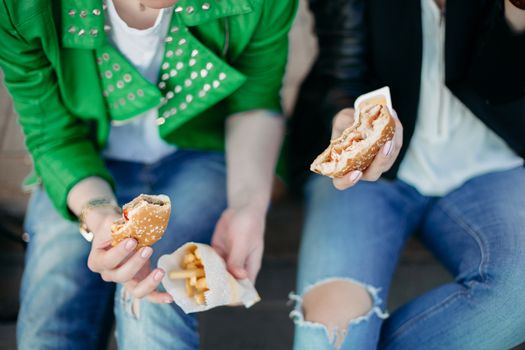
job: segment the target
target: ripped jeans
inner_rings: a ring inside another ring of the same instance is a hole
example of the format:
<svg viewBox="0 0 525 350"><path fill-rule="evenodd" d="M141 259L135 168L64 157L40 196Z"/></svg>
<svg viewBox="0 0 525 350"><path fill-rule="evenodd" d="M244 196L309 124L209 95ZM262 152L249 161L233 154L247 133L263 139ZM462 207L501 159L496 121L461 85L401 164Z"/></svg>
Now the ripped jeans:
<svg viewBox="0 0 525 350"><path fill-rule="evenodd" d="M104 282L99 275L90 271L87 266L87 258L91 247L78 232L78 224L64 219L57 213L44 190L38 187L32 195L26 217L25 227L30 236L21 291L21 305L17 326L18 349L104 349L107 336L112 328L112 311L116 319L116 335L119 349L135 349L158 350L164 349L195 350L199 347L196 316L184 314L176 304L156 304L143 300L135 304L124 295L122 286L111 283ZM152 265L156 266L159 256L173 251L187 241L209 243L217 220L226 206L226 185L224 153L180 150L152 165L119 161L107 161L107 165L117 184L117 198L122 205L142 193L154 194L163 193L171 197L172 204L170 223L163 238L153 246Z"/></svg>
<svg viewBox="0 0 525 350"><path fill-rule="evenodd" d="M454 191L441 198L423 196L412 187L401 181L360 182L350 190L337 191L328 178L313 175L307 184L306 218L300 253L297 294L291 296L296 302L295 310L290 313L296 324L294 350L323 350L334 349L351 350L386 349L390 350L423 349L499 350L512 348L525 340L525 167L486 174L472 179ZM385 305L392 277L405 242L416 231L420 232L422 241L454 276L454 281L429 291L396 310L388 318ZM347 328L329 332L325 325L306 320L303 313L302 299L311 289L334 280L354 282L367 290L372 300L372 307L367 314L349 321ZM337 332L344 335L344 340L336 345Z"/></svg>

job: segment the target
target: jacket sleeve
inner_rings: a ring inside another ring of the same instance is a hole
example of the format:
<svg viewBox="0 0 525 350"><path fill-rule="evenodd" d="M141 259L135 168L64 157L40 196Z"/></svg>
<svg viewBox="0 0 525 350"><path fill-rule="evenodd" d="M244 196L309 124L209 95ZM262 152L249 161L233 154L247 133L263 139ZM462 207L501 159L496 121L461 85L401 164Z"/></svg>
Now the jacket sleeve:
<svg viewBox="0 0 525 350"><path fill-rule="evenodd" d="M367 91L366 77L367 67L365 56L366 49L365 44L366 37L365 14L365 0L338 0L334 1L318 0L310 0L310 7L315 17L315 28L318 39L319 53L314 67L315 73L320 78L331 82L330 87L326 92L322 109L323 116L331 120L336 113L342 109L352 107L355 99L360 95Z"/></svg>
<svg viewBox="0 0 525 350"><path fill-rule="evenodd" d="M62 216L69 219L74 219L74 215L69 210L67 204L67 195L71 188L82 179L92 176L101 177L113 185L113 181L89 136L89 129L81 120L71 115L62 103L54 69L43 49L40 37L52 37L53 33L42 33L37 37L30 38L23 36L24 25L30 25L30 21L17 27L12 24L5 8L0 7L0 66L4 71L5 84L12 97L25 138L26 146L33 159L35 169L53 203Z"/></svg>
<svg viewBox="0 0 525 350"><path fill-rule="evenodd" d="M228 99L229 114L258 109L265 109L280 112L282 109L280 96L288 55L288 33L291 27L296 13L298 0L262 0L262 13L255 31L246 48L232 64L238 70L247 77L246 82L234 93Z"/></svg>

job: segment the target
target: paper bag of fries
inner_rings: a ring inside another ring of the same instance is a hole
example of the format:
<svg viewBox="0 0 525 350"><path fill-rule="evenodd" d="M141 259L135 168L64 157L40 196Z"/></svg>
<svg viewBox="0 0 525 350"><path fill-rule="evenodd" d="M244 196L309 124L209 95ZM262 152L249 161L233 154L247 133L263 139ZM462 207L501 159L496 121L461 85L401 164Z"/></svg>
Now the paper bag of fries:
<svg viewBox="0 0 525 350"><path fill-rule="evenodd" d="M248 279L236 280L227 270L225 262L209 245L190 242L184 245L171 254L162 256L159 260L158 266L167 272L162 281L163 286L185 313L199 312L226 305L231 306L243 305L248 308L260 300L259 296L253 285Z"/></svg>

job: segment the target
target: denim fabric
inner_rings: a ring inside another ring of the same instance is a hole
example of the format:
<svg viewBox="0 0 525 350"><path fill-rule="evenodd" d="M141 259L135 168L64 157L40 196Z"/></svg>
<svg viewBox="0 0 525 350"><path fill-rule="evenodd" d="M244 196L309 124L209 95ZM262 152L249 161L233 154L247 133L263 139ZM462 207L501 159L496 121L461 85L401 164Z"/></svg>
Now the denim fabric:
<svg viewBox="0 0 525 350"><path fill-rule="evenodd" d="M464 350L493 349L508 349L525 340L525 225L525 168L521 167L506 171L490 173L472 179L444 197L424 197L412 187L400 181L361 182L349 190L337 191L328 178L313 176L307 185L306 219L299 263L297 304L292 316L296 323L294 350L314 350L334 349L333 334L329 334L324 326L303 320L301 303L304 293L319 284L334 279L343 279L359 283L371 293L374 307L368 314L352 322L345 331L346 337L339 349L460 349ZM383 300L387 300L390 283L402 249L408 237L417 231L421 233L421 240L455 277L454 281L429 291L396 310L387 319Z"/></svg>
<svg viewBox="0 0 525 350"><path fill-rule="evenodd" d="M114 311L117 323L117 342L120 349L197 349L199 345L195 316L184 314L175 304L159 305L140 300L139 313L132 312L130 300L123 298L122 288L113 284L102 281L99 275L91 272L86 265L90 245L78 234L78 224L62 219L52 205L44 190L38 189L32 195L26 218L26 229L30 237L21 292L21 306L17 329L17 341L20 349L103 349L104 336L111 329L110 316L114 298ZM118 161L107 161L107 165L117 182L117 196L121 205L141 193L156 194L165 193L172 199L172 212L169 225L163 238L153 246L152 265L156 266L158 258L163 254L170 253L185 242L190 241L209 243L215 224L226 205L226 184L224 155L219 152L179 151L152 165Z"/></svg>

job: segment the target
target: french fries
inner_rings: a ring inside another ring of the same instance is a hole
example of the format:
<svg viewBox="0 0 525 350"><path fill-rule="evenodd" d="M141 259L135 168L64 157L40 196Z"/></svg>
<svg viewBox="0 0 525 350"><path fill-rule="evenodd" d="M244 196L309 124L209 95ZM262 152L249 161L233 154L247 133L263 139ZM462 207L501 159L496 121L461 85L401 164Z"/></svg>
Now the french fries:
<svg viewBox="0 0 525 350"><path fill-rule="evenodd" d="M181 264L182 270L174 270L169 273L168 277L173 280L180 279L185 279L185 286L188 297L193 298L200 305L205 304L205 297L204 293L209 290L206 280L203 264L196 246L192 246L183 257Z"/></svg>

